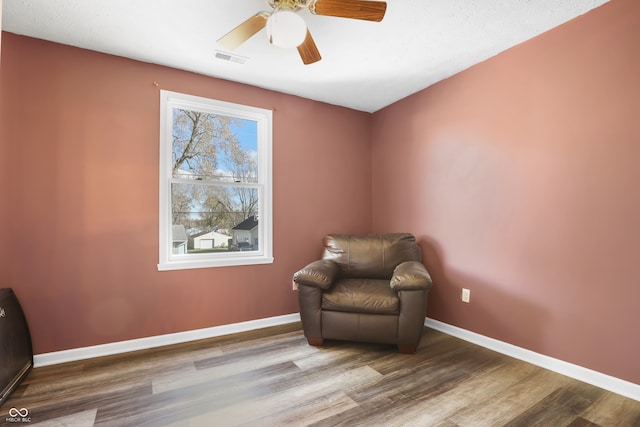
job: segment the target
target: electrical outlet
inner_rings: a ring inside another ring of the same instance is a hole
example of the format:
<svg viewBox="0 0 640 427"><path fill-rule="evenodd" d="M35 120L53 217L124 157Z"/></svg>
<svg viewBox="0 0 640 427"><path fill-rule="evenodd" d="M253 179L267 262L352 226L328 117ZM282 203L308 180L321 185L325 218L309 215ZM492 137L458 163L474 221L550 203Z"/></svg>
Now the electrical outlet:
<svg viewBox="0 0 640 427"><path fill-rule="evenodd" d="M463 302L468 303L470 302L470 290L465 288L462 289L461 299Z"/></svg>

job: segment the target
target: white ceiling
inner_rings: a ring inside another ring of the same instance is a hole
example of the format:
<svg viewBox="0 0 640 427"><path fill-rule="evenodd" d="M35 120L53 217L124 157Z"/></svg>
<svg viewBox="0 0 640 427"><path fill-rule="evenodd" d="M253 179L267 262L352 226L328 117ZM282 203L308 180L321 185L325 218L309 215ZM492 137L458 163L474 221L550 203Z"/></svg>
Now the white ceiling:
<svg viewBox="0 0 640 427"><path fill-rule="evenodd" d="M305 10L299 12L305 19L323 58L319 63L303 65L295 49L281 49L268 44L263 30L233 52L247 59L243 64L216 59L217 39L256 12L270 9L264 0L3 0L2 30L10 32L236 81L367 112L373 112L603 4L609 0L389 0L385 18L380 23L314 15Z"/></svg>

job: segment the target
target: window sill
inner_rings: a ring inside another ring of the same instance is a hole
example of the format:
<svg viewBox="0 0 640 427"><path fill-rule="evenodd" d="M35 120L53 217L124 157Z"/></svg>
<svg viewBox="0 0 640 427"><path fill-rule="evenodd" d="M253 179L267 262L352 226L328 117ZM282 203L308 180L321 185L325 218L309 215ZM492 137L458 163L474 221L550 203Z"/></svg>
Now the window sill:
<svg viewBox="0 0 640 427"><path fill-rule="evenodd" d="M171 260L157 264L158 271L165 271L189 269L223 267L268 264L272 264L274 259L272 257L260 255L251 255L247 256L240 256L201 260L196 260L192 259L186 260Z"/></svg>

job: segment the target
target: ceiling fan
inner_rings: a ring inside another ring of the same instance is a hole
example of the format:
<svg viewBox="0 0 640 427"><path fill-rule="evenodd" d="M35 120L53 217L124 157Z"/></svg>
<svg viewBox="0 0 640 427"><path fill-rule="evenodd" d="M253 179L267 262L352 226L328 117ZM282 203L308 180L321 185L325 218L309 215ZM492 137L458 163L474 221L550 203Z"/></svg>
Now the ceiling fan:
<svg viewBox="0 0 640 427"><path fill-rule="evenodd" d="M288 48L296 47L304 64L310 64L320 60L321 56L304 20L296 13L302 8L306 8L313 14L317 15L339 17L380 22L384 17L387 5L385 1L369 0L266 0L272 10L258 12L217 40L218 44L229 50L234 50L261 30L266 27L269 43L278 46Z"/></svg>

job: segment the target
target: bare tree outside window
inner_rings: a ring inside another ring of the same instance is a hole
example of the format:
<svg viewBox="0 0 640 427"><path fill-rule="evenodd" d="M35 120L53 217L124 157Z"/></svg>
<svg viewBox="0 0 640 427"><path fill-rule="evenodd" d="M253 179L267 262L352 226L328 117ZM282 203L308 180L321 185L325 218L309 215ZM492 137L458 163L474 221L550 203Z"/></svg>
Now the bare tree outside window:
<svg viewBox="0 0 640 427"><path fill-rule="evenodd" d="M187 253L197 253L230 250L239 250L233 229L249 218L258 217L258 190L253 184L258 183L257 157L257 143L252 136L256 133L245 128L255 128L255 122L215 114L176 108L173 112L172 139L172 177L181 181L173 185L172 194L172 219L174 225L180 224L184 226L189 236L216 231L217 235L229 236L227 243L219 238L217 245L209 245L205 248L201 248L194 242L188 244ZM258 240L249 238L251 249L257 249Z"/></svg>

